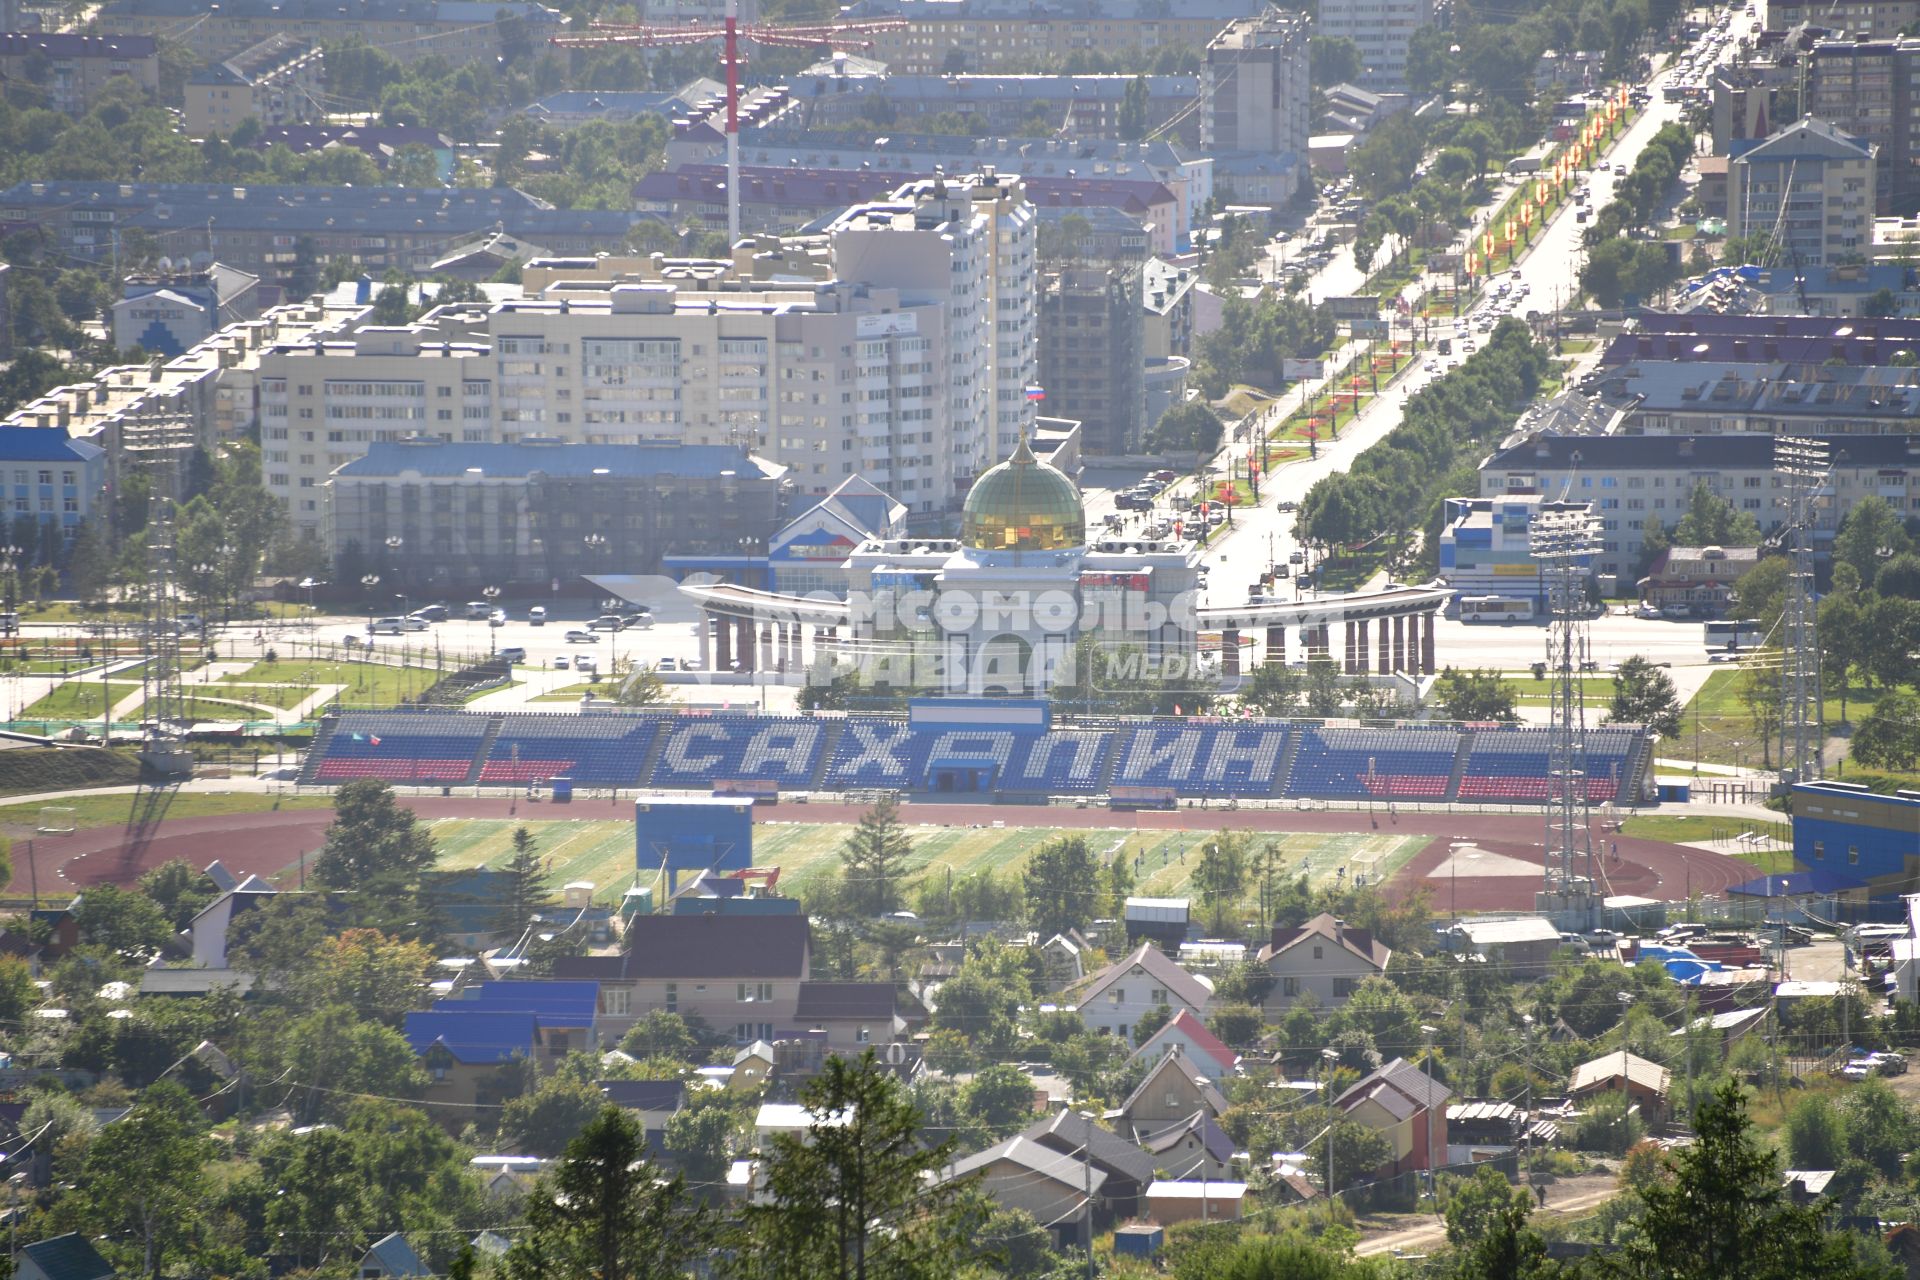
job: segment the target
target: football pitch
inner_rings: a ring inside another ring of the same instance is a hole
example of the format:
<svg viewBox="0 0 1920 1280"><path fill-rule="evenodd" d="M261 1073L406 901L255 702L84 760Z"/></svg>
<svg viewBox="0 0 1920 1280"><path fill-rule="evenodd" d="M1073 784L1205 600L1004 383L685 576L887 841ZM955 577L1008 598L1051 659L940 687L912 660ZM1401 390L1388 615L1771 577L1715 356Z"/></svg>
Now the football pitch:
<svg viewBox="0 0 1920 1280"><path fill-rule="evenodd" d="M915 880L927 874L962 878L989 870L1000 876L1017 876L1034 850L1062 836L1082 836L1102 862L1125 856L1136 865L1136 896L1190 897L1192 872L1214 832L1030 827L910 825L905 828L914 848L908 862ZM440 850L440 868L499 867L511 857L513 830L527 826L548 866L551 885L590 880L596 901L614 904L629 886L653 884L658 868L637 869L632 821L524 821L488 819L443 819L430 824ZM1363 869L1376 884L1396 873L1426 842L1426 837L1365 833L1253 833L1250 846L1256 856L1269 841L1279 847L1289 874L1306 874L1316 887ZM754 865L781 867L780 891L798 897L811 879L834 874L840 866L839 851L853 828L850 824L773 822L754 826Z"/></svg>

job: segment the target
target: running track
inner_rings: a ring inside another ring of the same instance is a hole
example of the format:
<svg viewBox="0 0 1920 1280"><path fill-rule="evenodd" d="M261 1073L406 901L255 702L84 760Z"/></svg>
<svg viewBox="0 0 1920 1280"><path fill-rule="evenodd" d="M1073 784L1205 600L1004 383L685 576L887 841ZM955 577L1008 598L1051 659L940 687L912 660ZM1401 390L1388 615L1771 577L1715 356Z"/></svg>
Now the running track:
<svg viewBox="0 0 1920 1280"><path fill-rule="evenodd" d="M1430 874L1447 860L1451 844L1462 841L1539 867L1544 824L1536 813L1500 814L1409 812L1371 817L1363 812L1200 809L1120 814L1097 808L908 803L902 809L909 822L932 825L1091 828L1143 830L1234 830L1312 833L1382 832L1433 838L1388 885L1388 894L1402 897L1424 883L1437 910L1532 910L1538 875L1457 878ZM130 885L145 871L175 857L201 868L216 858L237 874L279 875L319 848L332 813L325 809L301 809L160 821L143 840L121 826L85 829L70 836L15 838L15 891L38 881L39 892L57 894L88 884ZM1755 876L1751 865L1718 854L1652 840L1617 837L1618 861L1609 856L1614 837L1595 835L1604 892L1676 900L1691 894L1714 895ZM402 799L421 818L617 819L630 813L630 801L579 800L566 806L509 799L435 796ZM756 806L758 822L853 823L866 807L829 804Z"/></svg>

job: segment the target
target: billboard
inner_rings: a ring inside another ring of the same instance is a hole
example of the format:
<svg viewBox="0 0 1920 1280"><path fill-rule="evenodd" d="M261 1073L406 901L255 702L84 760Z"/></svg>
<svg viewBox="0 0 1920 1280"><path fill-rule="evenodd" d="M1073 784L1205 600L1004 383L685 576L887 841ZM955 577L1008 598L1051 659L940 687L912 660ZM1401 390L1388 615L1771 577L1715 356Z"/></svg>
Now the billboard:
<svg viewBox="0 0 1920 1280"><path fill-rule="evenodd" d="M1326 304L1335 321L1350 321L1374 318L1381 309L1380 295L1361 295L1356 296L1334 296L1326 298Z"/></svg>

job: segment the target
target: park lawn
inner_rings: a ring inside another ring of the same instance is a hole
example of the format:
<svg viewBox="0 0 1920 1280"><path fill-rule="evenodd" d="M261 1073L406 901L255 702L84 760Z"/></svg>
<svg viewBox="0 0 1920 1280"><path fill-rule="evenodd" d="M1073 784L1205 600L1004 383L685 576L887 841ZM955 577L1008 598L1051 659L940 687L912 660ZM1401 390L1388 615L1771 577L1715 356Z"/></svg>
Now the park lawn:
<svg viewBox="0 0 1920 1280"><path fill-rule="evenodd" d="M315 687L308 685L245 684L223 680L197 688L201 690L194 695L201 698L221 698L229 696L234 699L284 710L298 705L316 692Z"/></svg>
<svg viewBox="0 0 1920 1280"><path fill-rule="evenodd" d="M1790 847L1792 842L1790 827L1784 822L1758 822L1721 817L1674 815L1638 815L1624 819L1620 832L1631 837L1661 840L1673 843L1692 843L1731 839L1748 832L1758 832L1771 836L1778 845Z"/></svg>
<svg viewBox="0 0 1920 1280"><path fill-rule="evenodd" d="M102 685L99 681L75 679L60 685L21 711L20 720L44 720L99 719L103 713ZM110 706L141 689L141 683L109 680L106 685Z"/></svg>
<svg viewBox="0 0 1920 1280"><path fill-rule="evenodd" d="M1036 848L1063 836L1080 835L1103 861L1119 856L1134 858L1138 867L1136 892L1147 896L1183 896L1192 893L1191 872L1198 862L1198 849L1211 838L1211 832L1138 832L1128 828L1092 829L908 826L914 850L908 860L910 882L931 875L1017 874ZM634 824L629 820L588 821L448 819L432 824L444 868L495 867L511 856L513 829L524 824L534 835L542 855L550 858L549 879L556 886L575 880L593 881L599 901L615 902L630 883L652 883L658 868L637 872ZM1304 859L1308 876L1331 884L1340 869L1371 858L1374 878L1383 879L1400 869L1426 842L1425 838L1367 834L1284 834L1255 838L1255 851L1270 838L1282 849L1290 874L1298 874ZM755 826L755 866L781 866L780 891L798 896L809 882L834 874L841 864L838 854L854 827L849 824L774 823ZM902 813L911 823L911 806Z"/></svg>
<svg viewBox="0 0 1920 1280"><path fill-rule="evenodd" d="M1786 875L1801 869L1793 854L1791 849L1764 849L1744 851L1730 855L1740 860L1750 864L1762 875Z"/></svg>
<svg viewBox="0 0 1920 1280"><path fill-rule="evenodd" d="M1550 706L1554 681L1550 678L1535 680L1530 675L1525 677L1509 677L1504 683L1519 705ZM1615 686L1611 677L1583 676L1581 680L1582 693L1588 707L1603 706L1611 702Z"/></svg>
<svg viewBox="0 0 1920 1280"><path fill-rule="evenodd" d="M598 683L580 682L562 686L531 698L532 702L579 702L584 694L591 694L596 697L609 696L618 687L619 681L604 679ZM497 689L488 689L487 693L497 692Z"/></svg>
<svg viewBox="0 0 1920 1280"><path fill-rule="evenodd" d="M287 809L320 809L333 807L331 796L279 797L263 793L245 792L226 793L184 792L171 795L161 816L170 819L223 816ZM72 820L77 829L124 825L135 815L134 804L145 797L130 792L76 796L58 801L57 806L73 809ZM0 805L0 826L31 831L39 823L45 804L35 803ZM57 841L57 835L42 838Z"/></svg>
<svg viewBox="0 0 1920 1280"><path fill-rule="evenodd" d="M416 695L434 682L438 674L431 668L419 666L405 667L354 661L303 661L283 659L275 662L258 662L244 671L222 677L215 683L228 685L273 683L306 686L310 692L313 687L325 684L346 686L337 696L344 705L390 706L400 702L404 696Z"/></svg>

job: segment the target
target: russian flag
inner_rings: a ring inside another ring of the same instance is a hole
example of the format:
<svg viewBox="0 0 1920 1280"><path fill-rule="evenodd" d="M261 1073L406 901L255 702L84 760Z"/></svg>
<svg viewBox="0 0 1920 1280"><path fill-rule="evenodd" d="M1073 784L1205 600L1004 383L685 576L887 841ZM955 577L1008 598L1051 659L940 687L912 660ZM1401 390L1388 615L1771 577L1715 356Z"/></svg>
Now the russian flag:
<svg viewBox="0 0 1920 1280"><path fill-rule="evenodd" d="M374 747L379 747L381 740L378 735L369 734L368 739L369 743Z"/></svg>
<svg viewBox="0 0 1920 1280"><path fill-rule="evenodd" d="M1031 385L1025 388L1026 399L1031 402L1035 402L1044 400L1045 396L1044 388L1036 385Z"/></svg>

